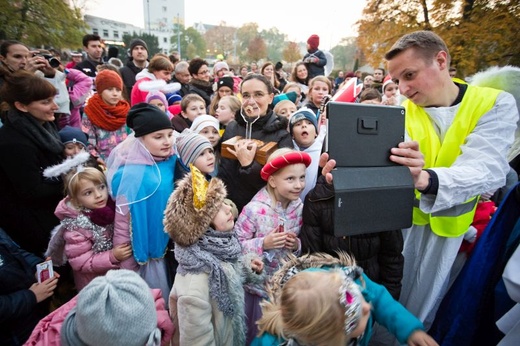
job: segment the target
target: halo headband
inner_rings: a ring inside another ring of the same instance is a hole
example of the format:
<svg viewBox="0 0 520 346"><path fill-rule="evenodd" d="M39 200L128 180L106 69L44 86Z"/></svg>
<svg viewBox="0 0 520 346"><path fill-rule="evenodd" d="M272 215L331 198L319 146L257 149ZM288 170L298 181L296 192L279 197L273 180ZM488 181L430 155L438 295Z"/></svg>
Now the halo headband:
<svg viewBox="0 0 520 346"><path fill-rule="evenodd" d="M302 163L307 167L311 164L311 156L305 152L291 152L286 154L285 154L278 157L265 164L261 171L261 176L263 180L267 181L270 176L279 170L289 165L295 164Z"/></svg>

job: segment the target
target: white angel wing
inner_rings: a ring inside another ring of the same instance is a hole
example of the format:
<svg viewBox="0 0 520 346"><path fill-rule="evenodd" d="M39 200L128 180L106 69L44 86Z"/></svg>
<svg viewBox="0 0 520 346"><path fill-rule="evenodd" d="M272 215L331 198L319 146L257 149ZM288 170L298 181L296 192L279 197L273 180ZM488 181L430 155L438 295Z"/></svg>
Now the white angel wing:
<svg viewBox="0 0 520 346"><path fill-rule="evenodd" d="M322 50L325 55L327 62L324 68L324 70L325 76L329 76L332 71L334 68L334 57L330 52L326 50Z"/></svg>

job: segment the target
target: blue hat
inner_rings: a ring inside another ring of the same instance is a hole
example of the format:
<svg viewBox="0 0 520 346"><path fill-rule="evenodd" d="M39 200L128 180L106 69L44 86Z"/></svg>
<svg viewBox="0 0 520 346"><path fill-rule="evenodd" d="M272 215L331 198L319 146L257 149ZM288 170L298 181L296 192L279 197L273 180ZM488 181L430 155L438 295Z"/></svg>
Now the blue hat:
<svg viewBox="0 0 520 346"><path fill-rule="evenodd" d="M275 96L272 103L274 107L278 102L279 102L283 100L288 100L294 102L292 103L296 103L296 102L298 95L295 91L291 91L291 92L275 95Z"/></svg>
<svg viewBox="0 0 520 346"><path fill-rule="evenodd" d="M64 145L70 143L79 143L83 144L83 145L86 149L88 145L88 134L82 131L78 128L67 125L62 129L59 132L60 139L61 141Z"/></svg>
<svg viewBox="0 0 520 346"><path fill-rule="evenodd" d="M169 107L177 102L181 102L182 101L182 97L179 94L175 93L169 93L171 94L166 93L165 95L168 102Z"/></svg>
<svg viewBox="0 0 520 346"><path fill-rule="evenodd" d="M313 111L308 108L302 108L292 114L289 120L289 126L291 136L293 133L293 126L298 122L302 120L307 120L311 122L315 128L316 130L316 134L318 131L317 120L316 116Z"/></svg>

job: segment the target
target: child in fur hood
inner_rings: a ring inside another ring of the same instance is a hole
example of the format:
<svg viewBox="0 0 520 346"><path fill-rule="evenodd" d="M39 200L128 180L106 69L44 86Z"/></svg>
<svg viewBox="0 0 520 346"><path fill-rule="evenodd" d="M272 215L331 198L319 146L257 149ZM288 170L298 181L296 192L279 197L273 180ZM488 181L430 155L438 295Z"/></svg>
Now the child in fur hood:
<svg viewBox="0 0 520 346"><path fill-rule="evenodd" d="M253 254L241 255L241 246L233 230L234 222L231 201L226 200L226 190L222 181L214 177L209 183L197 168L191 165L191 171L180 182L169 200L164 219L165 229L175 242L175 256L179 264L173 287L170 294L170 311L176 330L172 341L174 345L244 345L246 338L246 325L245 321L243 281L263 282L263 262Z"/></svg>

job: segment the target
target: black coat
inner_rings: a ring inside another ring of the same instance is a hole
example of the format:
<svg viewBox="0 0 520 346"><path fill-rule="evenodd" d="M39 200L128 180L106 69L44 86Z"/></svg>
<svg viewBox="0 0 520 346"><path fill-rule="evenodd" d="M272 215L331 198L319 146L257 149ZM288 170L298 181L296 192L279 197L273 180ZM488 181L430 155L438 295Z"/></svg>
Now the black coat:
<svg viewBox="0 0 520 346"><path fill-rule="evenodd" d="M200 96L204 99L206 105L206 109L208 110L211 103L211 96L212 96L214 92L211 83L194 79L193 78L190 82L189 87L189 93L192 94L192 93L196 94Z"/></svg>
<svg viewBox="0 0 520 346"><path fill-rule="evenodd" d="M44 317L47 311L46 303L38 304L34 293L29 290L32 284L36 282L35 275L36 270L34 266L44 260L19 248L7 235L4 231L0 229L0 345L20 345L25 342L40 319Z"/></svg>
<svg viewBox="0 0 520 346"><path fill-rule="evenodd" d="M13 240L25 250L37 254L41 254L46 250L52 229L59 224L59 220L54 214L55 208L63 197L63 185L61 179L49 179L44 177L42 173L45 168L60 163L63 157L50 152L37 145L23 134L18 131L7 121L0 130L0 225Z"/></svg>
<svg viewBox="0 0 520 346"><path fill-rule="evenodd" d="M320 50L316 50L312 51L308 51L305 55L303 59L305 61L309 58L317 58L318 62L306 63L306 65L308 72L308 76L309 80L319 75L325 75L324 68L327 63L327 59L324 53Z"/></svg>
<svg viewBox="0 0 520 346"><path fill-rule="evenodd" d="M229 159L222 157L220 163L218 170L218 177L222 179L226 185L229 197L236 205L239 211L248 203L259 190L265 186L266 182L261 178L260 173L262 165L255 161L250 165L246 167L241 167L238 160ZM271 110L269 113L254 123L251 138L267 142L274 142L278 143L278 148L287 147L293 148L292 139L287 130L288 123L286 118L275 115ZM222 142L234 137L239 136L245 137L245 122L238 111L235 117L236 120L228 124L222 138Z"/></svg>
<svg viewBox="0 0 520 346"><path fill-rule="evenodd" d="M89 60L89 58L85 59L81 62L75 65L74 68L81 71L88 76L94 79L96 77L97 73L97 66L103 64L101 61L95 61Z"/></svg>
<svg viewBox="0 0 520 346"><path fill-rule="evenodd" d="M143 70L142 68L138 67L134 64L132 60L129 60L126 65L122 67L119 71L121 75L123 82L124 85L128 94L127 97L128 101L130 98L130 94L133 87L136 82L136 75Z"/></svg>
<svg viewBox="0 0 520 346"><path fill-rule="evenodd" d="M401 230L388 231L343 237L334 237L334 190L333 185L327 184L324 176L320 176L314 189L309 192L305 199L303 211L303 224L300 234L302 253L324 252L337 257L336 250L342 250L354 256L357 263L370 279L385 286L393 297L397 300L400 294L404 260L402 255L403 245L403 239Z"/></svg>

